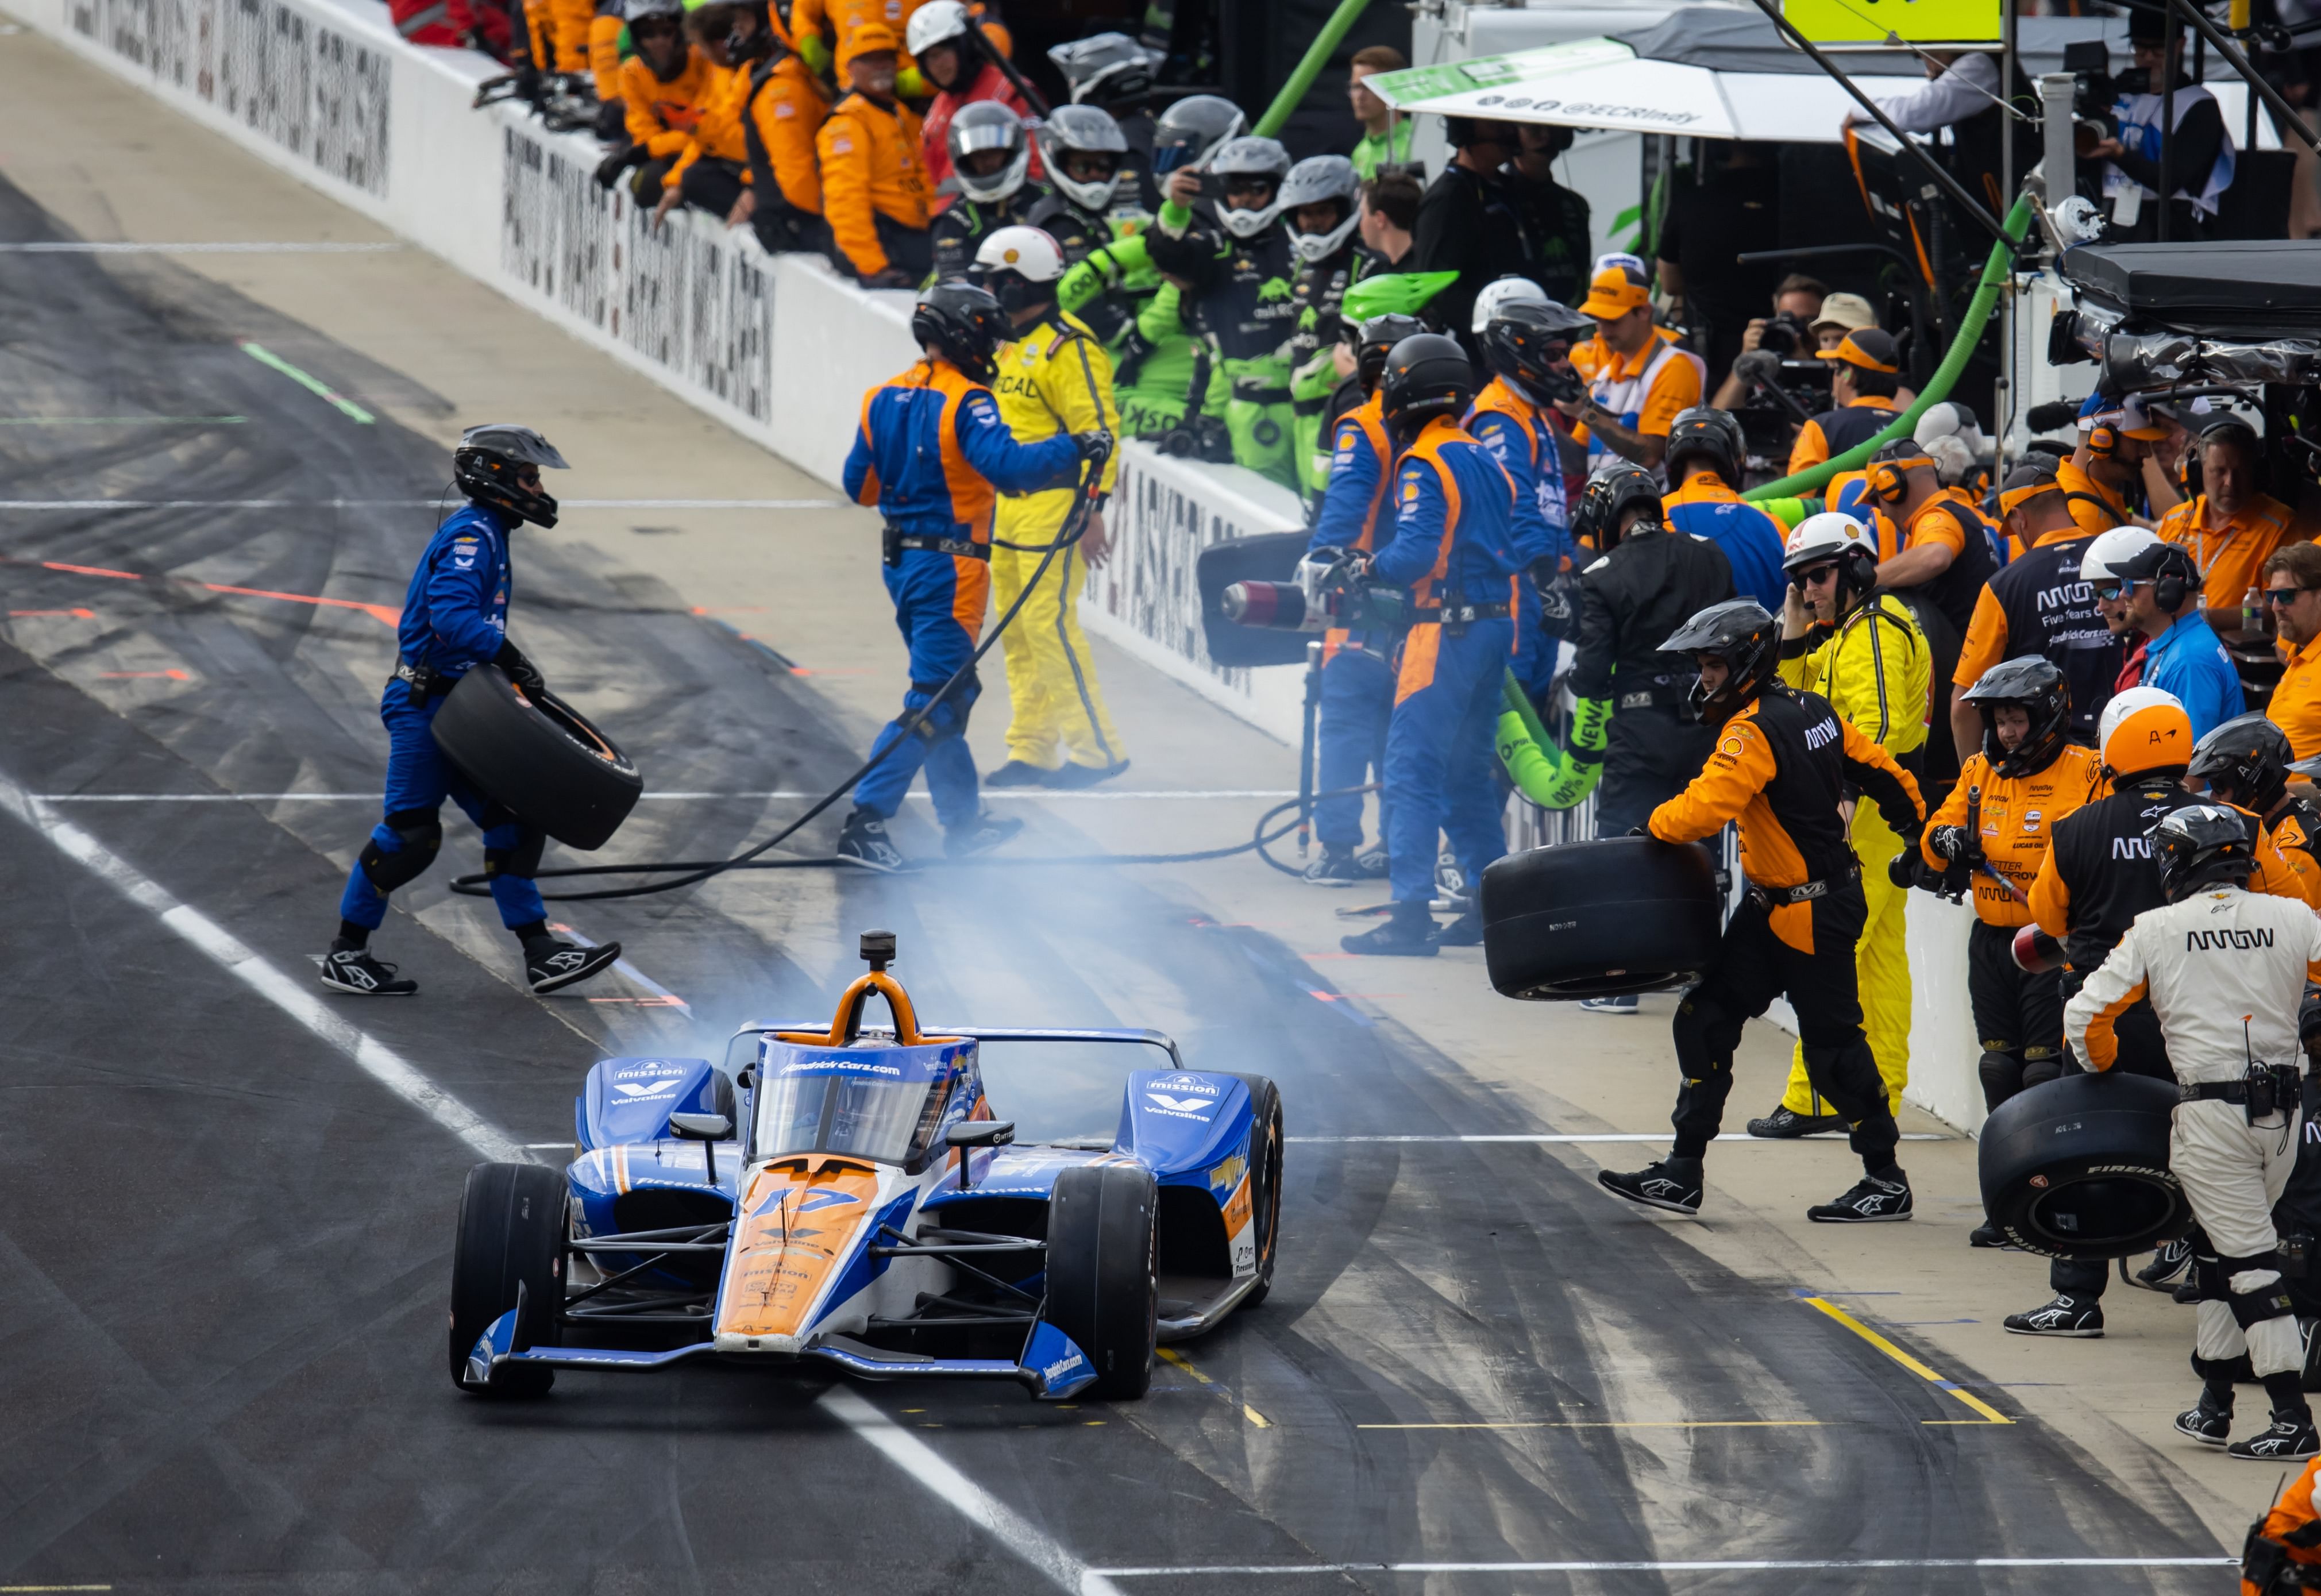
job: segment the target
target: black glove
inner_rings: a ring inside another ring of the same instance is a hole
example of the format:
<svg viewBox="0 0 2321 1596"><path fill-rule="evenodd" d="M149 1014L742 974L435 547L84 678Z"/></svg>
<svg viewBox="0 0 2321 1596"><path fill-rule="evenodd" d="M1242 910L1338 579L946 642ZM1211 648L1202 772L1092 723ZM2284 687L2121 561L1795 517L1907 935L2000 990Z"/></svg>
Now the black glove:
<svg viewBox="0 0 2321 1596"><path fill-rule="evenodd" d="M1114 452L1115 442L1111 433L1100 429L1073 434L1073 439L1081 459L1092 462L1100 468Z"/></svg>
<svg viewBox="0 0 2321 1596"><path fill-rule="evenodd" d="M511 641L504 640L492 661L528 698L536 699L546 693L544 679L524 654Z"/></svg>
<svg viewBox="0 0 2321 1596"><path fill-rule="evenodd" d="M1931 848L1938 855L1954 863L1971 869L1984 861L1978 838L1962 826L1945 825L1934 828L1931 834Z"/></svg>
<svg viewBox="0 0 2321 1596"><path fill-rule="evenodd" d="M642 143L632 143L608 155L599 163L595 171L595 180L599 187L608 190L614 187L623 174L645 163L650 158L649 150Z"/></svg>
<svg viewBox="0 0 2321 1596"><path fill-rule="evenodd" d="M609 144L626 138L624 102L616 97L600 102L593 131L597 138Z"/></svg>
<svg viewBox="0 0 2321 1596"><path fill-rule="evenodd" d="M1906 846L1904 850L1889 862L1888 871L1890 883L1898 889L1907 890L1920 884L1920 859L1916 846Z"/></svg>

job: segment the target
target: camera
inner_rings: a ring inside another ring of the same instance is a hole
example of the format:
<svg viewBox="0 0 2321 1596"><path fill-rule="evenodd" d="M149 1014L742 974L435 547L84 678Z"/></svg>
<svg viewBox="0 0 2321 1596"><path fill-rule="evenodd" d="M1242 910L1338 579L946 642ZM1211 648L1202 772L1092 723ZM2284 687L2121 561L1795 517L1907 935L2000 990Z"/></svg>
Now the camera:
<svg viewBox="0 0 2321 1596"><path fill-rule="evenodd" d="M1292 582L1246 580L1229 585L1223 590L1220 605L1225 618L1241 625L1269 630L1317 633L1334 627L1360 630L1395 628L1409 625L1409 601L1406 590L1391 585L1364 582L1356 577L1353 556L1340 549L1315 550L1299 561Z"/></svg>
<svg viewBox="0 0 2321 1596"><path fill-rule="evenodd" d="M1817 341L1809 323L1795 313L1783 311L1768 317L1761 333L1759 347L1773 353L1786 362L1802 358L1811 359L1817 353Z"/></svg>
<svg viewBox="0 0 2321 1596"><path fill-rule="evenodd" d="M1156 443L1161 452L1173 458L1197 460L1211 463L1228 464L1233 462L1232 438L1223 419L1204 415L1187 416L1182 422L1159 434Z"/></svg>

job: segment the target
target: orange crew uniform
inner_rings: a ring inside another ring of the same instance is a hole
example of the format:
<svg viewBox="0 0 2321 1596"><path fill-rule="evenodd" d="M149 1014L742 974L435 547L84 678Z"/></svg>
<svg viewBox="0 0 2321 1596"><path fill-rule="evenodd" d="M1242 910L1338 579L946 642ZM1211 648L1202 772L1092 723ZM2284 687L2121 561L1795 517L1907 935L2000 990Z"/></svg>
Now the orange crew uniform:
<svg viewBox="0 0 2321 1596"><path fill-rule="evenodd" d="M2088 536L2118 526L2131 524L2131 515L2124 500L2066 459L2057 463L2056 484L2066 494L2073 519Z"/></svg>
<svg viewBox="0 0 2321 1596"><path fill-rule="evenodd" d="M2160 519L2158 535L2188 550L2201 575L2205 605L2211 615L2239 610L2249 589L2261 586L2263 563L2284 541L2293 541L2290 529L2294 513L2277 500L2260 493L2234 515L2224 517L2212 510L2206 494L2180 504Z"/></svg>
<svg viewBox="0 0 2321 1596"><path fill-rule="evenodd" d="M676 77L664 82L639 55L633 55L620 64L616 93L623 104L626 126L632 140L655 160L682 154L704 113L707 100L724 72L697 47L689 46L686 60Z"/></svg>
<svg viewBox="0 0 2321 1596"><path fill-rule="evenodd" d="M2316 1476L2321 1476L2321 1458L2316 1458L2290 1482L2254 1529L2254 1537L2280 1544L2285 1551L2272 1555L2284 1557L2289 1564L2304 1567L2321 1567L2321 1506L2315 1498ZM2271 1596L2272 1582L2262 1588L2246 1576L2252 1564L2244 1562L2240 1596ZM2259 1551L2253 1537L2249 1552Z"/></svg>
<svg viewBox="0 0 2321 1596"><path fill-rule="evenodd" d="M599 102L609 103L620 97L621 39L625 26L615 0L603 0L590 22L587 43L588 67Z"/></svg>
<svg viewBox="0 0 2321 1596"><path fill-rule="evenodd" d="M2286 652L2284 674L2275 688L2264 713L2288 734L2295 758L2300 761L2321 753L2321 635L2301 646Z"/></svg>
<svg viewBox="0 0 2321 1596"><path fill-rule="evenodd" d="M920 153L920 118L906 105L881 105L859 93L849 93L833 110L815 135L824 211L839 252L860 278L873 277L897 266L878 228L877 218L924 233L929 224L929 200Z"/></svg>

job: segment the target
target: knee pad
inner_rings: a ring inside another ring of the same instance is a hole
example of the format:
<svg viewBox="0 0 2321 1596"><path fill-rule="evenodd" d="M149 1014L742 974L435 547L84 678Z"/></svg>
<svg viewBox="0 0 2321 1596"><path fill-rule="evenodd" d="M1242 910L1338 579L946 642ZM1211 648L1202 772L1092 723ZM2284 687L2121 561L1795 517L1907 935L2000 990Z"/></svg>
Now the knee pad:
<svg viewBox="0 0 2321 1596"><path fill-rule="evenodd" d="M931 745L964 736L974 701L979 694L979 679L971 671L964 682L933 711L921 718L915 734ZM931 696L942 688L942 683L923 684L915 682L910 685L913 691Z"/></svg>
<svg viewBox="0 0 2321 1596"><path fill-rule="evenodd" d="M537 873L544 849L545 834L536 829L526 826L523 840L513 847L505 849L487 849L485 854L487 876L530 879Z"/></svg>
<svg viewBox="0 0 2321 1596"><path fill-rule="evenodd" d="M2226 1299L2235 1319L2244 1331L2263 1321L2293 1314L2294 1309L2279 1269L2280 1258L2276 1250L2255 1255L2218 1258L2216 1266L2227 1290Z"/></svg>
<svg viewBox="0 0 2321 1596"><path fill-rule="evenodd" d="M2026 1062L2006 1050L1995 1048L1986 1042L1978 1066L1978 1076L1988 1103L1995 1105L2022 1090L2027 1072Z"/></svg>
<svg viewBox="0 0 2321 1596"><path fill-rule="evenodd" d="M399 811L386 816L380 826L396 839L396 847L387 847L375 829L358 856L360 868L374 887L387 894L417 878L428 869L440 849L443 834L436 811Z"/></svg>
<svg viewBox="0 0 2321 1596"><path fill-rule="evenodd" d="M2058 1050L2041 1056L2034 1056L2026 1050L2020 1085L2025 1090L2061 1078L2073 1069L2067 1054Z"/></svg>

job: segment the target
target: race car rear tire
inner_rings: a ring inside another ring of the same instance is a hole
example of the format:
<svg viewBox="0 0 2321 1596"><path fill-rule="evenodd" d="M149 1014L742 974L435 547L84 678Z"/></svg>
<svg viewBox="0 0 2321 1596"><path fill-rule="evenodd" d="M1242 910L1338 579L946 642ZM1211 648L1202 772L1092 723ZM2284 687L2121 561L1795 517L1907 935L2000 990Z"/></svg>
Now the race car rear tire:
<svg viewBox="0 0 2321 1596"><path fill-rule="evenodd" d="M1503 857L1485 869L1479 889L1487 971L1493 988L1506 997L1539 1000L1570 1000L1606 995L1652 991L1689 984L1713 962L1722 935L1723 908L1711 855L1699 844L1671 844L1649 837L1622 837L1537 848Z"/></svg>
<svg viewBox="0 0 2321 1596"><path fill-rule="evenodd" d="M1250 1158L1250 1198L1256 1231L1256 1263L1258 1283L1242 1300L1242 1307L1257 1307L1270 1292L1278 1247L1284 1138L1279 1091L1269 1078L1254 1075L1237 1075L1249 1090L1253 1125Z"/></svg>
<svg viewBox="0 0 2321 1596"><path fill-rule="evenodd" d="M432 735L444 756L485 796L555 840L578 851L594 851L611 838L641 796L642 781L636 767L612 741L554 694L542 694L536 703L519 694L498 667L480 664L469 670L444 700L432 724Z"/></svg>
<svg viewBox="0 0 2321 1596"><path fill-rule="evenodd" d="M457 1387L474 1394L496 1397L534 1397L547 1393L553 1382L553 1369L524 1364L504 1364L487 1386L470 1383L466 1364L478 1338L505 1312L522 1305L514 1342L516 1349L559 1345L565 1282L566 1185L561 1171L537 1164L485 1163L469 1171L460 1206L453 1263L449 1338L449 1370Z"/></svg>
<svg viewBox="0 0 2321 1596"><path fill-rule="evenodd" d="M2112 1072L2070 1074L2022 1091L1994 1109L1980 1130L1978 1158L1982 1194L1989 1219L2023 1248L2045 1256L2102 1261L2147 1252L2185 1232L2191 1221L2190 1206L2169 1170L2171 1130L2180 1089L2171 1081Z"/></svg>
<svg viewBox="0 0 2321 1596"><path fill-rule="evenodd" d="M1089 1359L1098 1375L1088 1394L1106 1399L1141 1398L1149 1388L1156 1343L1158 1295L1154 1240L1158 1199L1157 1181L1150 1170L1124 1164L1069 1168L1058 1177L1051 1194L1047 1231L1045 1319L1071 1339Z"/></svg>

